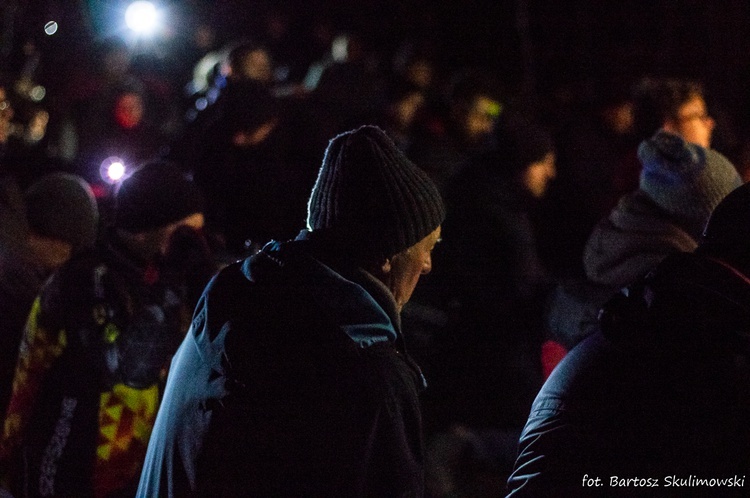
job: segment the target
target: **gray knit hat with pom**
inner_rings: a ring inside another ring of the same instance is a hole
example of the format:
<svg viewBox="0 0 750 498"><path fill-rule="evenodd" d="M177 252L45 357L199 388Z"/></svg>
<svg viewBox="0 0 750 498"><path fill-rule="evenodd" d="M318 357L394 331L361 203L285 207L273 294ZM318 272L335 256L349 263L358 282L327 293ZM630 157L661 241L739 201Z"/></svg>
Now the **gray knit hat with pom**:
<svg viewBox="0 0 750 498"><path fill-rule="evenodd" d="M308 228L314 234L318 233L341 246L364 255L375 257L390 257L417 243L436 229L445 218L445 207L437 188L424 171L412 163L380 128L373 126L363 126L358 129L340 134L330 141L308 204Z"/></svg>
<svg viewBox="0 0 750 498"><path fill-rule="evenodd" d="M692 236L698 239L701 235L711 213L723 198L742 183L741 179L735 167L722 155L715 151L686 142L682 137L662 130L658 132L650 139L644 141L639 145L638 156L643 166L640 178L640 189Z"/></svg>

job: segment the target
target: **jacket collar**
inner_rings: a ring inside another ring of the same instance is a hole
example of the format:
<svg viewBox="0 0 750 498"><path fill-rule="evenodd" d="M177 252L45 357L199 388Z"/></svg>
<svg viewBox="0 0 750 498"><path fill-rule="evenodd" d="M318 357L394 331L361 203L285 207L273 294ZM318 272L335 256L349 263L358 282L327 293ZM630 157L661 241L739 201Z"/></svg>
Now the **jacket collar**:
<svg viewBox="0 0 750 498"><path fill-rule="evenodd" d="M282 281L294 284L309 293L309 298L318 304L321 310L329 314L342 331L361 347L368 347L380 342L390 341L403 350L399 318L395 301L389 290L373 276L363 269L353 266L328 264L319 258L309 240L301 239L284 243L272 242L266 245L260 253L248 259L243 265L243 272L250 281Z"/></svg>

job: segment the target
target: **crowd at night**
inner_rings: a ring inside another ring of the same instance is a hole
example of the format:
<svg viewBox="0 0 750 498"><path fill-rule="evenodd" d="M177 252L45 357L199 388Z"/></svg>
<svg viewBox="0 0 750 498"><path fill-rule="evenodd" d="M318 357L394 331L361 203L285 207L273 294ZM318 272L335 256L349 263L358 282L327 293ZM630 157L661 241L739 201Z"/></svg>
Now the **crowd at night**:
<svg viewBox="0 0 750 498"><path fill-rule="evenodd" d="M750 7L743 1L559 2L544 0L183 1L5 0L0 12L0 496L426 496L432 498L506 496L643 496L641 486L689 487L698 496L742 495L750 453L748 377L750 320L750 98Z"/></svg>

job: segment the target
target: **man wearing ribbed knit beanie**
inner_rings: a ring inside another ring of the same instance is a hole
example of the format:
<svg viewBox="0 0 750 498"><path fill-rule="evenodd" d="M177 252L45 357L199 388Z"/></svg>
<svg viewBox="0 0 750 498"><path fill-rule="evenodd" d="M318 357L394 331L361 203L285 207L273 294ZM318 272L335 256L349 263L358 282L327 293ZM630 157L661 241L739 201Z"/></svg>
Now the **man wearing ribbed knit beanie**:
<svg viewBox="0 0 750 498"><path fill-rule="evenodd" d="M173 362L167 389L150 443L138 496L421 496L424 492L423 448L418 394L425 383L419 369L407 354L398 316L422 274L431 271L431 251L438 241L445 210L437 188L420 169L409 161L379 127L365 126L331 139L309 200L307 226L294 241L269 243L260 253L223 269L206 288L194 315L192 326Z"/></svg>

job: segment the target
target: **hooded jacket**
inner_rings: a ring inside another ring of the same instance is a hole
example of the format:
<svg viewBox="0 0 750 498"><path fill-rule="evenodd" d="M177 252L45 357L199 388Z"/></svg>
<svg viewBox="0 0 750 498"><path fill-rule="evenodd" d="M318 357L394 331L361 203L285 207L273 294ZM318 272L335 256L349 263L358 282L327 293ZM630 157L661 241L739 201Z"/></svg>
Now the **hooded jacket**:
<svg viewBox="0 0 750 498"><path fill-rule="evenodd" d="M726 195L742 183L734 166L722 154L689 143L677 135L661 130L650 139L640 143L638 154L643 167L638 189L622 198L608 216L595 226L584 248L583 260L586 279L559 285L551 303L548 322L555 337L569 348L588 334L601 306L611 295L645 275L667 256L680 251L693 252L711 212Z"/></svg>
<svg viewBox="0 0 750 498"><path fill-rule="evenodd" d="M697 234L692 235L684 229L643 191L637 190L622 197L615 208L595 226L584 248L583 261L586 279L568 281L557 287L549 306L547 320L555 338L569 349L595 330L601 306L621 289L643 277L657 266L668 255L680 252L693 252L697 246Z"/></svg>
<svg viewBox="0 0 750 498"><path fill-rule="evenodd" d="M312 241L298 240L282 244L270 243L259 254L223 269L206 289L196 309L192 325L172 364L166 392L149 448L137 496L422 496L423 490L421 420L417 396L423 381L418 369L405 354L395 302L387 287L359 268L336 271L313 256Z"/></svg>
<svg viewBox="0 0 750 498"><path fill-rule="evenodd" d="M639 190L623 197L611 213L594 228L585 247L583 261L587 278L592 283L612 287L614 292L642 277L651 270L668 255L679 251L690 252L697 248L697 241L662 210L644 193Z"/></svg>
<svg viewBox="0 0 750 498"><path fill-rule="evenodd" d="M721 261L691 254L676 254L664 260L654 273L608 303L603 312L600 330L574 348L547 380L534 403L520 441L519 456L509 482L510 496L651 496L718 496L748 493L740 488L750 460L750 325L750 279ZM720 485L696 484L696 479L722 479L734 476L739 478ZM585 477L600 478L599 485L584 486ZM623 487L614 477L636 479Z"/></svg>

